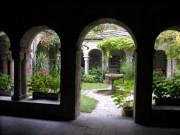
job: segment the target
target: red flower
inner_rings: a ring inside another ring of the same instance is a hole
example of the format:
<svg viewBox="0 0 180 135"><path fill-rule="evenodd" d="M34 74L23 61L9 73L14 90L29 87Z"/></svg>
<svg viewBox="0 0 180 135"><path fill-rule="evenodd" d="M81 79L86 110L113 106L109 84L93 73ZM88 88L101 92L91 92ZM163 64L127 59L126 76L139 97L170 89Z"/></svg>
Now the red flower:
<svg viewBox="0 0 180 135"><path fill-rule="evenodd" d="M32 71L32 75L36 74L34 73L36 72Z"/></svg>
<svg viewBox="0 0 180 135"><path fill-rule="evenodd" d="M45 75L46 73L47 72L43 71L39 73L41 75Z"/></svg>

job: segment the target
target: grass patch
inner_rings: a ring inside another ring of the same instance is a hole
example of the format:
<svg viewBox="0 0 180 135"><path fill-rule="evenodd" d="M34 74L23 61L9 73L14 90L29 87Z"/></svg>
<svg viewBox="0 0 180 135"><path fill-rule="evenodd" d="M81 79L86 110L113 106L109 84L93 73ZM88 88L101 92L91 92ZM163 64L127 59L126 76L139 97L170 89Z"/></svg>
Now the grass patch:
<svg viewBox="0 0 180 135"><path fill-rule="evenodd" d="M80 111L83 112L90 113L95 109L98 102L96 99L86 96L81 94L80 103L81 104L80 107Z"/></svg>
<svg viewBox="0 0 180 135"><path fill-rule="evenodd" d="M81 86L81 90L85 90L98 89L107 88L111 85L110 84L98 83L86 83L82 82Z"/></svg>

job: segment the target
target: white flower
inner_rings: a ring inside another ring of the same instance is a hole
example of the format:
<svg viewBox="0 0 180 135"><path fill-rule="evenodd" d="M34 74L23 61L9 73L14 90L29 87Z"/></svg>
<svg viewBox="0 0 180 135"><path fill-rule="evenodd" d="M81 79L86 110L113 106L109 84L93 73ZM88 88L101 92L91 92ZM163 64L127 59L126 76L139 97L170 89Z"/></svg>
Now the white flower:
<svg viewBox="0 0 180 135"><path fill-rule="evenodd" d="M134 95L131 95L126 97L126 101L132 101L134 97L132 96Z"/></svg>

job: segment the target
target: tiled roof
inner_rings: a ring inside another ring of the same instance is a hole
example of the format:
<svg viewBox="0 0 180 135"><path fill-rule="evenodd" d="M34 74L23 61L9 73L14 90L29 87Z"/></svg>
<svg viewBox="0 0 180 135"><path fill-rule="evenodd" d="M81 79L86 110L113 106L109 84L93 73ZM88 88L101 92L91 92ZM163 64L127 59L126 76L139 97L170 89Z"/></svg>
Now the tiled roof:
<svg viewBox="0 0 180 135"><path fill-rule="evenodd" d="M95 35L91 32L89 32L85 38L85 40L101 40L106 38L119 37L131 37L129 33L123 28L121 27L116 28L118 29L114 29L110 28L112 29L107 29L102 32L103 33L98 33Z"/></svg>

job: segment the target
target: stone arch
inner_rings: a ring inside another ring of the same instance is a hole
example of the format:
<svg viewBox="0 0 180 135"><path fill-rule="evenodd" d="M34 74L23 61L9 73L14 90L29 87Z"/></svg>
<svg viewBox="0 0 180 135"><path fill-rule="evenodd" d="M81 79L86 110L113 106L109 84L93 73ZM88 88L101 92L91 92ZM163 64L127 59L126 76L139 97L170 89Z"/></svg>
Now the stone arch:
<svg viewBox="0 0 180 135"><path fill-rule="evenodd" d="M12 58L11 51L9 50L11 46L10 44L10 40L9 38L4 31L0 30L0 72L5 73L10 75L12 80L13 80L14 76L14 71L13 64L14 66Z"/></svg>
<svg viewBox="0 0 180 135"><path fill-rule="evenodd" d="M76 62L77 60L76 65L76 92L77 90L79 94L80 88L79 90L80 86L79 88L80 84L80 66L77 64L80 63L80 59L79 54L81 48L83 44L84 39L88 32L97 25L106 23L110 23L115 24L122 27L126 30L127 30L128 33L130 33L130 35L134 41L135 45L135 49L137 47L136 43L136 39L132 31L127 25L122 22L112 18L103 18L99 19L89 24L87 24L87 25L82 31L79 36L76 46L77 47L76 54L77 58L76 56ZM108 62L106 63L104 58L104 54L102 53L103 55L102 60L104 64L105 62L108 67Z"/></svg>
<svg viewBox="0 0 180 135"><path fill-rule="evenodd" d="M81 46L85 44L85 43L84 39L87 34L91 29L97 25L106 23L110 23L115 24L124 28L130 35L134 41L135 45L135 49L137 47L136 42L135 36L134 35L132 31L127 25L120 21L112 18L103 18L99 19L91 23L84 28L80 35L78 39L77 45L78 51L81 47ZM103 51L101 49L102 55L102 60L103 64L102 67L104 68L108 68L109 64L109 62L105 60ZM86 54L88 54L88 51L84 51L84 57L87 59L90 57ZM95 47L94 47L94 48L98 49ZM88 44L90 44L89 42Z"/></svg>
<svg viewBox="0 0 180 135"><path fill-rule="evenodd" d="M53 65L56 59L55 58L58 54L58 60L60 65L61 56L60 58L60 44L56 45L54 46L56 47L43 46L43 43L39 42L50 33L53 31L56 35L57 34L55 31L48 27L44 26L37 26L30 29L25 33L20 42L20 54L22 54L22 60L21 64L22 70L21 74L22 82L21 80L22 95L24 95L24 97L27 97L27 77L31 75L32 75L33 61L33 59L36 59L36 56L38 52L44 52L47 56L45 63L46 69L46 73L49 73L50 71L50 66ZM59 39L60 42L60 39L58 35L57 36Z"/></svg>
<svg viewBox="0 0 180 135"><path fill-rule="evenodd" d="M174 58L176 57L172 58L168 57L167 52L166 54L168 47L167 48L168 44L168 43L167 41L166 45L160 46L156 46L156 44L154 44L154 47L156 50L155 54L157 54L157 51L162 50L160 51L164 51L164 55L166 56L163 56L167 59L164 60L164 62L166 65L166 67L161 70L164 70L165 71L165 75L168 77L171 77L173 73L173 70L176 70L176 67L179 63L179 58ZM162 32L169 30L180 32L180 25L174 25L176 26L171 26L164 29L158 33L157 37L157 39L159 35L160 36ZM155 56L154 54L154 58L155 60ZM154 60L154 64L155 66L155 62ZM176 40L175 38L174 40ZM157 63L156 64L157 66Z"/></svg>
<svg viewBox="0 0 180 135"><path fill-rule="evenodd" d="M133 33L133 32L127 25L120 21L112 18L102 18L100 19L99 19L87 25L82 31L78 39L77 46L77 48L81 48L81 46L83 42L84 38L91 29L97 25L105 23L112 23L122 27L128 32L134 41L135 45L135 49L137 46L136 39Z"/></svg>
<svg viewBox="0 0 180 135"><path fill-rule="evenodd" d="M160 42L157 45L155 41L154 47L156 50L154 54L153 63L153 69L161 70L163 71L165 75L168 80L172 77L176 68L179 63L178 62L180 59L175 55L172 53L176 52L173 47L178 44L174 41L179 40L174 36L177 34L176 32L178 32L179 35L180 33L179 34L180 29L180 25L175 25L177 26L171 26L164 29L160 31L157 37L156 38L156 42L158 38L163 32L168 32L168 29L169 30L173 30L170 32L170 33L166 33L169 35L162 36ZM158 106L156 99L152 102L153 110L155 110L155 107L153 106ZM173 107L171 106L169 106L168 110L170 111L174 111ZM170 91L167 92L170 92L173 88L170 84L170 83L166 85L170 85ZM158 98L160 98L155 94L154 96ZM168 95L171 99L171 94L169 94ZM179 54L179 50L178 49L177 53L178 51L178 55ZM163 97L166 97L166 95L163 95ZM171 32L173 31L176 33L172 33ZM173 44L173 46L169 46L172 44ZM160 108L156 109L159 110L159 109ZM162 84L165 85L167 84ZM170 39L169 37L170 35ZM169 51L170 49L170 53ZM163 91L161 92L163 93ZM170 102L169 100L168 102ZM166 104L165 106L167 106ZM172 41L174 42L171 42ZM166 94L166 91L165 93Z"/></svg>
<svg viewBox="0 0 180 135"><path fill-rule="evenodd" d="M98 49L92 49L88 52L89 60L90 58L89 63L90 68L93 67L102 67L102 52Z"/></svg>
<svg viewBox="0 0 180 135"><path fill-rule="evenodd" d="M51 29L45 26L36 26L32 28L27 31L26 32L23 36L20 42L20 47L26 49L30 49L32 43L37 34L41 32L46 30L50 30Z"/></svg>

